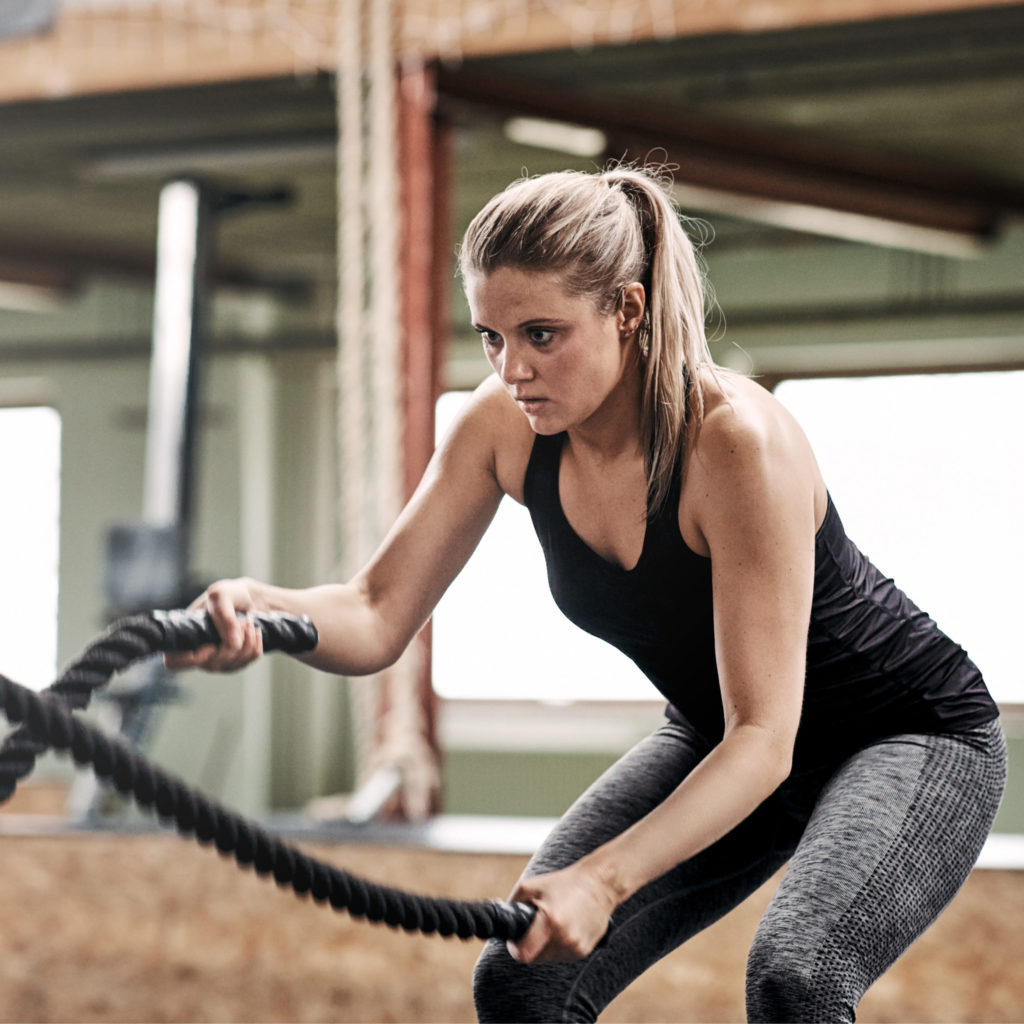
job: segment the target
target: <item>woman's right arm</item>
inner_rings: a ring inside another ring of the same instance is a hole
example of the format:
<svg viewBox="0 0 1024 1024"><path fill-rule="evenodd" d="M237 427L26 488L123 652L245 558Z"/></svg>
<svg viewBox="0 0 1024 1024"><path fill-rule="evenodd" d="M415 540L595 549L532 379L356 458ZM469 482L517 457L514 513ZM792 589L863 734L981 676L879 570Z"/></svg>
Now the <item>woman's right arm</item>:
<svg viewBox="0 0 1024 1024"><path fill-rule="evenodd" d="M262 652L261 638L251 621L237 615L248 611L281 611L310 617L319 631L318 649L301 660L325 671L346 675L371 674L394 662L428 619L441 596L469 558L489 524L520 464L524 473L532 431L493 377L478 388L433 456L416 491L367 565L348 583L289 589L247 579L226 580L213 584L191 607L210 612L221 638L220 645L166 657L169 668L200 668L212 671L232 671L248 663Z"/></svg>

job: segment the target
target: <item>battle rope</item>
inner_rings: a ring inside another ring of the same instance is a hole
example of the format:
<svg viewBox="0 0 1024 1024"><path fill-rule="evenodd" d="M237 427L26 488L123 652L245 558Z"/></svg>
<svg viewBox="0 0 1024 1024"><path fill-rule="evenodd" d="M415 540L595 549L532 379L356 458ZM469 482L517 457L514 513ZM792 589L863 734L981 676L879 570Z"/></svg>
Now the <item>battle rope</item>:
<svg viewBox="0 0 1024 1024"><path fill-rule="evenodd" d="M80 656L68 665L57 681L44 692L59 698L70 709L81 710L87 707L94 692L108 683L115 673L152 654L173 651L192 650L203 644L218 642L219 638L208 617L191 615L180 611L156 611L120 619L86 647ZM309 620L276 613L257 613L254 618L263 635L263 648L268 652L280 650L293 654L308 652L316 646L318 639L315 628ZM16 782L30 774L37 758L48 749L24 726L8 737L0 748L0 803L12 796Z"/></svg>
<svg viewBox="0 0 1024 1024"><path fill-rule="evenodd" d="M410 931L464 938L517 939L524 934L535 914L533 906L501 900L467 901L422 896L369 881L311 857L149 762L125 743L109 735L67 710L86 706L92 693L118 671L143 656L174 650L188 650L220 639L208 616L180 612L155 612L117 622L79 657L50 689L40 695L0 674L0 700L6 718L17 727L0 750L0 800L13 793L20 779L30 772L37 756L49 749L68 754L81 766L90 765L95 773L183 835L191 835L201 844L213 843L218 851L261 875L272 875L278 884L357 917ZM310 620L275 614L258 618L266 648L296 653L312 650L318 638Z"/></svg>

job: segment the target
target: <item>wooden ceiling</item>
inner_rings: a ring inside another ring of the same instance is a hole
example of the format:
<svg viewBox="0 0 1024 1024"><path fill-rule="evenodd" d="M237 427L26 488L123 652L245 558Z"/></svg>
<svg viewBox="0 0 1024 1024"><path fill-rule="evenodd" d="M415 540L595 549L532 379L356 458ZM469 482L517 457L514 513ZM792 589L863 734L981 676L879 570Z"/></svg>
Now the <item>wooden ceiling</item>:
<svg viewBox="0 0 1024 1024"><path fill-rule="evenodd" d="M660 26L635 18L630 43L574 46L552 29L531 48L513 30L527 22L511 20L491 42L507 52L483 54L484 15L501 5L476 0L478 42L459 41L459 58L441 61L442 105L456 123L455 233L484 200L525 169L532 173L571 166L592 167L601 160L512 142L502 127L517 112L594 124L606 131L612 156L625 146L662 148L679 165L705 145L704 187L728 172L767 179L782 159L829 171L849 195L869 183L894 212L907 211L914 195L938 202L929 214L997 245L1018 220L1024 175L1024 5L920 2L719 2L632 5L637 12L668 11L694 33L653 38ZM172 173L202 173L252 192L282 190L290 201L257 205L226 217L217 236L221 281L247 289L245 304L230 307L222 320L222 341L332 345L336 225L334 77L327 71L263 66L263 75L239 78L232 53L223 52L224 81L102 91L0 103L0 278L56 288L79 296L58 309L30 317L0 312L0 357L14 358L33 351L142 346L146 338L159 186ZM772 259L810 237L738 207L729 212L690 206L690 213L709 213L717 232L714 253ZM0 90L13 94L21 48L56 44L42 39L0 45ZM1011 319L1024 308L1024 282L998 285L998 304ZM96 298L95 281L136 282L138 300ZM560 11L563 30L572 11L623 6L523 2L524 12ZM35 66L38 95L75 91L72 71L43 89L45 62ZM849 281L821 295L823 318L829 303L849 308ZM999 251L988 280L1007 279L1010 255ZM736 319L757 318L759 300L751 288ZM62 17L98 17L71 4ZM451 3L464 19L475 3ZM201 0L187 0L182 9L198 11ZM806 177L786 187L808 188ZM304 0L309 12L326 5Z"/></svg>
<svg viewBox="0 0 1024 1024"><path fill-rule="evenodd" d="M0 42L0 101L32 99L334 71L345 35L364 11L384 9L383 0L48 0L43 9L54 17L40 34ZM400 59L454 60L566 49L575 50L716 34L773 32L815 25L845 24L1014 6L1011 0L671 0L391 0L391 26Z"/></svg>

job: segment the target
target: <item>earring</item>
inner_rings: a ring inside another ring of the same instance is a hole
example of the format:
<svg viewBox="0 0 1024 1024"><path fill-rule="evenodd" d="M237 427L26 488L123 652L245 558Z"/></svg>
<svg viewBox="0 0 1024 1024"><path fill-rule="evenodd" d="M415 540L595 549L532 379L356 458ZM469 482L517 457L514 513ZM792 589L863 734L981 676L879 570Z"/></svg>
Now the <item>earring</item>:
<svg viewBox="0 0 1024 1024"><path fill-rule="evenodd" d="M648 357L650 348L650 321L645 317L643 317L637 327L635 333L636 340L641 357L646 359Z"/></svg>

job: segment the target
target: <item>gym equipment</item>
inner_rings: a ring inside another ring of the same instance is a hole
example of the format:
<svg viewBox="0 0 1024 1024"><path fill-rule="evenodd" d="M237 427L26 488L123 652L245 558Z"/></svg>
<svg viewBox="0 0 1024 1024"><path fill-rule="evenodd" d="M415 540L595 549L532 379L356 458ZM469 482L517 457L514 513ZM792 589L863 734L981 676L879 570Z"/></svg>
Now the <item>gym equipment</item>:
<svg viewBox="0 0 1024 1024"><path fill-rule="evenodd" d="M103 732L73 712L85 708L95 692L126 666L157 653L191 650L220 640L209 614L177 610L148 612L118 620L84 650L52 686L40 695L0 674L0 703L8 720L17 727L0 746L0 801L10 798L20 780L30 774L39 755L50 749L70 755L79 766L91 766L94 773L179 832L234 858L239 866L273 878L281 886L356 917L412 932L484 939L519 939L533 921L534 906L502 900L466 901L424 896L377 884L317 860L159 768L126 743ZM319 638L311 620L279 613L258 613L254 617L263 634L264 648L297 655L314 650Z"/></svg>

